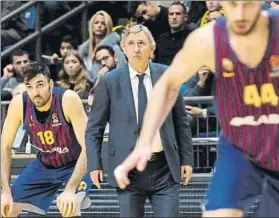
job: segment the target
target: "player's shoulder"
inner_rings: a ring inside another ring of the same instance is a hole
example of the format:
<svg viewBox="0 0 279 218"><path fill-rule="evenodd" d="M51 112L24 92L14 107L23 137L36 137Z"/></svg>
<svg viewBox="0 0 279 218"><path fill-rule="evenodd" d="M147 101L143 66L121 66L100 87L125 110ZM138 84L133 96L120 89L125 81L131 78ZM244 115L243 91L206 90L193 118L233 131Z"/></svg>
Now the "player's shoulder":
<svg viewBox="0 0 279 218"><path fill-rule="evenodd" d="M23 94L25 93L22 93L15 95L12 99L10 103L10 106L15 107L22 106L23 104Z"/></svg>
<svg viewBox="0 0 279 218"><path fill-rule="evenodd" d="M194 41L199 44L192 45L194 46L201 45L208 43L211 43L211 41L214 37L214 31L215 21L213 21L204 26L196 29L188 36L186 41L188 40Z"/></svg>
<svg viewBox="0 0 279 218"><path fill-rule="evenodd" d="M82 102L80 96L75 92L71 90L67 90L63 93L62 100L62 109L67 121L68 121L67 118L71 114L81 109L82 107Z"/></svg>
<svg viewBox="0 0 279 218"><path fill-rule="evenodd" d="M23 93L21 93L16 95L12 98L12 99L9 105L9 114L12 114L12 116L14 120L18 118L18 119L22 120L23 116Z"/></svg>
<svg viewBox="0 0 279 218"><path fill-rule="evenodd" d="M215 22L213 21L208 24L193 31L186 39L183 47L183 51L187 52L191 51L191 53L198 54L203 54L201 53L208 54L213 54L214 50L215 41L214 36L214 28Z"/></svg>
<svg viewBox="0 0 279 218"><path fill-rule="evenodd" d="M71 103L71 101L81 100L80 99L79 95L74 91L72 90L67 89L69 90L65 90L62 97L62 101L66 102Z"/></svg>

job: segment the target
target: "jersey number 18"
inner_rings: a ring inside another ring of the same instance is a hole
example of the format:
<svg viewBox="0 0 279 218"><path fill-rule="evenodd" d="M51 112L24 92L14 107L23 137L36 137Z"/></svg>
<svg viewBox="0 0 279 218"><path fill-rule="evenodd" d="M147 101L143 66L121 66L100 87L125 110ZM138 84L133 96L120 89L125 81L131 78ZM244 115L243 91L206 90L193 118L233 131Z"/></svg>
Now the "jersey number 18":
<svg viewBox="0 0 279 218"><path fill-rule="evenodd" d="M41 142L44 146L46 144L51 145L53 144L55 140L54 139L53 132L49 130L43 132L41 130L39 133L38 131L37 136L39 136Z"/></svg>

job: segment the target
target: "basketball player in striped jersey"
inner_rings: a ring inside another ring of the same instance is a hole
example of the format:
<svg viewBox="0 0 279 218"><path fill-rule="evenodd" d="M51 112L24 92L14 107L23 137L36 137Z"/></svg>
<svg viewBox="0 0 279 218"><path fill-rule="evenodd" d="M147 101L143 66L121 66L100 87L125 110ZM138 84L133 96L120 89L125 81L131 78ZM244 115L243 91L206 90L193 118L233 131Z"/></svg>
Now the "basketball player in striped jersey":
<svg viewBox="0 0 279 218"><path fill-rule="evenodd" d="M2 183L1 206L1 213L2 217L17 217L22 210L30 211L42 215L46 214L53 200L58 189L63 184L67 184L64 190L57 200L57 206L61 213L64 217L75 216L80 216L80 209L89 207L91 202L86 195L92 184L89 175L86 174L87 168L85 145L85 131L87 119L82 103L78 95L74 92L70 90L66 91L57 87L53 87L53 83L50 77L49 69L43 64L35 62L26 66L23 76L26 92L14 97L10 104L7 116L4 125L1 140L1 175ZM37 156L24 170L15 181L10 189L9 181L11 166L11 147L15 137L18 127L22 121L25 128L29 134L34 146L39 152Z"/></svg>
<svg viewBox="0 0 279 218"><path fill-rule="evenodd" d="M275 11L265 12L261 10L262 2L256 1L231 1L221 3L226 13L226 18L221 18L193 32L186 40L184 46L176 56L172 63L155 87L145 114L142 131L134 150L121 165L115 169L115 175L120 187L125 188L129 183L128 172L135 167L139 170L143 170L150 157L152 139L171 109L180 90L180 85L189 79L203 66L209 67L216 77L216 107L222 129L218 145L218 158L216 162L216 170L212 178L207 196L203 201L203 217L241 217L247 207L261 194L260 203L254 216L275 217L279 214L279 69L279 13Z"/></svg>

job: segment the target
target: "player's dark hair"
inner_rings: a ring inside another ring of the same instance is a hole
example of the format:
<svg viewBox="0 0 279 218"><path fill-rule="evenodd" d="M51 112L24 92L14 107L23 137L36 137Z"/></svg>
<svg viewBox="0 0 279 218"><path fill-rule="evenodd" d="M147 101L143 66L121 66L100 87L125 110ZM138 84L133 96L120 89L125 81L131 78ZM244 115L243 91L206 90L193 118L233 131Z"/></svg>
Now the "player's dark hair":
<svg viewBox="0 0 279 218"><path fill-rule="evenodd" d="M41 74L45 76L49 79L50 79L50 71L48 67L45 64L37 62L32 62L26 66L23 71L23 81L26 82L27 82L36 77L36 76Z"/></svg>

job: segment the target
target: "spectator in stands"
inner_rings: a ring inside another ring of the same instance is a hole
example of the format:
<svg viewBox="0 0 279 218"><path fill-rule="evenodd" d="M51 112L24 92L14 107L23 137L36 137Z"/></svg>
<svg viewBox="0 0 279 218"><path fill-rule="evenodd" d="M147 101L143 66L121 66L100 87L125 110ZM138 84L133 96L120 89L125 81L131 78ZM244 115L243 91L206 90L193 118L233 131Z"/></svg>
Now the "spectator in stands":
<svg viewBox="0 0 279 218"><path fill-rule="evenodd" d="M1 23L1 47L3 51L3 47L14 44L26 36L27 30L27 23L26 21L24 11L13 18L3 23ZM2 18L8 15L17 9L23 4L19 1L1 1L1 16Z"/></svg>
<svg viewBox="0 0 279 218"><path fill-rule="evenodd" d="M63 59L65 57L67 52L70 51L74 50L78 50L78 41L70 35L67 35L62 38L59 50L60 51L60 55ZM58 61L59 63L59 55L55 53L51 56L51 64L57 64Z"/></svg>
<svg viewBox="0 0 279 218"><path fill-rule="evenodd" d="M104 45L102 45L97 48L95 53L95 57L94 57L96 62L99 66L100 70L99 69L98 76L96 82L91 90L90 89L88 100L88 105L91 106L92 104L93 103L95 90L102 76L106 74L108 72L116 68L118 60L112 47Z"/></svg>
<svg viewBox="0 0 279 218"><path fill-rule="evenodd" d="M118 59L118 64L120 65L126 63L126 58L119 45L120 41L120 36L117 32L112 32L112 26L113 28L112 20L109 14L104 11L99 11L90 19L89 26L89 39L85 42L79 47L79 52L83 59L88 72L88 78L92 83L96 82L98 71L99 73L99 68L98 64L94 60L94 56L96 48L101 45L108 45L113 48Z"/></svg>
<svg viewBox="0 0 279 218"><path fill-rule="evenodd" d="M142 19L143 19L144 23L143 23L151 32L155 40L157 40L160 35L162 34L170 31L170 29L168 21L168 10L166 7L152 3L151 1L131 1L128 10L129 13L134 14L137 18Z"/></svg>
<svg viewBox="0 0 279 218"><path fill-rule="evenodd" d="M51 72L51 78L55 83L58 79L58 74L61 70L63 67L62 59L63 59L68 51L77 50L78 50L78 41L70 35L67 35L63 37L61 41L59 50L60 56L56 53L55 53L51 56L43 55L42 57L44 58L45 62L45 64L49 65L49 68Z"/></svg>
<svg viewBox="0 0 279 218"><path fill-rule="evenodd" d="M116 68L118 61L117 57L112 47L105 45L100 45L96 50L94 59L99 66L100 69L98 73L98 77L97 80L98 82L95 83L95 87L97 85L100 79L100 78L108 72Z"/></svg>
<svg viewBox="0 0 279 218"><path fill-rule="evenodd" d="M191 1L191 4L188 13L187 22L188 24L193 23L198 24L196 25L200 26L201 19L206 11L207 11L207 7L206 6L205 1Z"/></svg>
<svg viewBox="0 0 279 218"><path fill-rule="evenodd" d="M218 19L218 14L221 14L221 16L224 16L225 13L223 9L221 8L220 3L219 1L206 1L206 6L208 10L207 10L202 18L200 26L202 27L203 26L210 22L212 19L211 20L210 16L212 17L216 16L217 13L217 17ZM215 12L220 12L218 13Z"/></svg>
<svg viewBox="0 0 279 218"><path fill-rule="evenodd" d="M192 168L192 141L190 129L184 108L182 96L180 95L169 117L155 137L152 149L153 155L147 165L147 169L140 173L135 170L130 173L131 183L125 190L120 189L115 181L113 172L117 165L123 161L131 151L136 141L141 129L143 116L148 98L153 86L165 71L168 66L152 63L150 63L150 58L155 49L155 42L149 30L144 25L137 25L126 31L121 45L128 59L128 64L115 69L101 78L100 82L96 89L95 98L92 106L92 110L89 115L86 133L86 144L88 167L92 181L99 189L103 176L103 167L101 158L102 142L104 132L107 122L109 122L110 128L109 134L108 159L109 163L108 174L109 178L108 182L117 189L121 217L143 217L146 198L149 198L154 212L155 217L179 217L179 200L180 182L186 174L191 178Z"/></svg>
<svg viewBox="0 0 279 218"><path fill-rule="evenodd" d="M215 112L212 105L205 105L203 104L199 107L192 105L186 105L186 112L192 116L191 124L192 134L195 135L199 132L204 132L217 131L216 126L217 121L215 117L213 118L209 118L207 117L215 115ZM202 67L195 76L190 79L186 84L184 95L189 97L198 96L215 96L215 83L213 75L207 67ZM199 130L197 130L197 121L200 121L198 126ZM208 130L206 118L207 119L208 118Z"/></svg>
<svg viewBox="0 0 279 218"><path fill-rule="evenodd" d="M3 75L1 79L1 90L2 88L1 96L1 100L10 100L12 97L12 93L15 88L22 82L22 73L24 68L30 63L29 54L27 51L19 49L13 52L10 57L11 64L7 65L3 70Z"/></svg>
<svg viewBox="0 0 279 218"><path fill-rule="evenodd" d="M273 9L279 9L279 2L277 1L270 1L269 4L270 4L270 8Z"/></svg>
<svg viewBox="0 0 279 218"><path fill-rule="evenodd" d="M211 11L210 13L209 11L208 18L208 22L210 22L214 20L216 20L221 17L225 15L220 11Z"/></svg>
<svg viewBox="0 0 279 218"><path fill-rule="evenodd" d="M168 20L171 31L161 35L157 41L155 60L156 62L167 65L170 65L173 59L176 54L182 47L186 38L190 32L186 25L186 21L187 19L186 14L186 10L185 5L179 2L173 2L168 8Z"/></svg>
<svg viewBox="0 0 279 218"><path fill-rule="evenodd" d="M79 13L77 15L71 18L66 21L62 25L47 33L42 36L42 49L43 53L47 55L51 55L56 52L59 48L62 37L66 35L70 35L80 41L80 27L81 19ZM56 19L70 11L82 3L78 1L41 1L41 15L40 17L41 21L41 25L44 26L50 23Z"/></svg>
<svg viewBox="0 0 279 218"><path fill-rule="evenodd" d="M142 23L142 20L139 19L133 15L130 15L128 19L128 21L126 25L125 26L123 25L118 25L114 27L113 28L112 30L113 32L117 32L121 37L121 39L126 30L133 26L137 25L138 24Z"/></svg>
<svg viewBox="0 0 279 218"><path fill-rule="evenodd" d="M86 68L83 61L81 57L77 51L71 51L67 52L63 59L63 67L59 74L59 81L56 82L56 85L66 89L70 89L78 93L79 94L81 98L86 99L88 98L89 90L91 89L92 85L92 84L87 78L88 72L87 74Z"/></svg>
<svg viewBox="0 0 279 218"><path fill-rule="evenodd" d="M204 1L206 2L206 6L209 12L219 10L221 8L220 3L219 1Z"/></svg>

